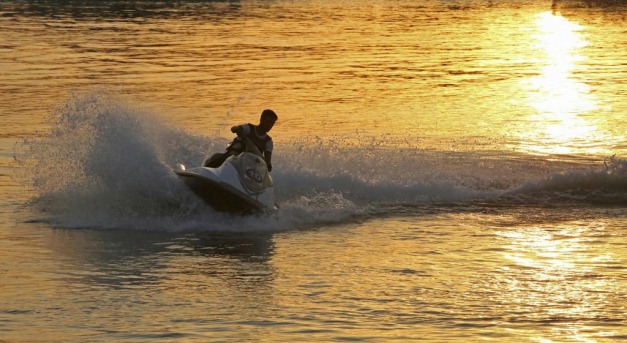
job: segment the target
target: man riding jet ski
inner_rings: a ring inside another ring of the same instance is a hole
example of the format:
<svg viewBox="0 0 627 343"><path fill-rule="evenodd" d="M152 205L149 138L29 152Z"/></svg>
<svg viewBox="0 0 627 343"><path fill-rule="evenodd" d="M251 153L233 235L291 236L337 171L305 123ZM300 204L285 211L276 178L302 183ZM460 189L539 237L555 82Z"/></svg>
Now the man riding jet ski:
<svg viewBox="0 0 627 343"><path fill-rule="evenodd" d="M237 214L255 214L264 213L268 214L276 212L278 208L275 202L274 188L270 173L271 169L272 139L267 134L273 126L277 119L277 115L271 110L263 110L259 125L247 124L232 127L231 131L238 135L229 146L225 153L217 153L206 160L202 167L187 169L182 165L178 165L175 171L191 189L195 193L202 199L217 210Z"/></svg>
<svg viewBox="0 0 627 343"><path fill-rule="evenodd" d="M266 133L271 130L278 118L274 111L267 109L262 112L259 125L245 124L231 127L231 131L239 136L230 144L225 153L217 153L213 155L205 161L204 166L214 168L218 167L230 156L239 154L242 150L241 142L241 138L245 137L251 140L257 148L262 153L268 169L268 171L272 172L272 166L271 159L273 147L273 142L271 137Z"/></svg>

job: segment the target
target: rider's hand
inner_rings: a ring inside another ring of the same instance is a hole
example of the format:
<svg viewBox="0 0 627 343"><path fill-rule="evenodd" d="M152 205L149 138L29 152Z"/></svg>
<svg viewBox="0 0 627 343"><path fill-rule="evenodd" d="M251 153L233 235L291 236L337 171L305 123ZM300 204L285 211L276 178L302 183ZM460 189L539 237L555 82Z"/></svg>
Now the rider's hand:
<svg viewBox="0 0 627 343"><path fill-rule="evenodd" d="M268 163L267 164L268 173L269 172L273 171L272 170L272 164Z"/></svg>
<svg viewBox="0 0 627 343"><path fill-rule="evenodd" d="M234 126L231 128L231 132L237 134L239 137L241 130L239 126Z"/></svg>

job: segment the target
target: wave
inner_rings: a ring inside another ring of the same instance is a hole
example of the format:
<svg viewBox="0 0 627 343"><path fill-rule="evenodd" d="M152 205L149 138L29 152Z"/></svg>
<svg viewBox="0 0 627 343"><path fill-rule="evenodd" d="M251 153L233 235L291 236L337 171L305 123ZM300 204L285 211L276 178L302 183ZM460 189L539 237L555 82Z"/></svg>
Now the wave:
<svg viewBox="0 0 627 343"><path fill-rule="evenodd" d="M340 140L317 137L288 141L277 150L273 175L282 212L278 218L236 217L216 212L194 196L172 171L175 164L198 165L211 153L222 150L228 141L222 138L208 138L183 131L155 114L132 105L105 90L73 95L49 116L50 131L37 138L25 140L17 156L28 172L37 195L32 201L46 221L55 226L77 228L125 228L149 230L202 230L217 231L264 230L275 231L344 222L386 212L398 207L485 202L538 203L552 199L625 204L627 191L626 161L614 158L604 167L575 167L569 162L552 162L541 159L482 152L449 153L405 148L381 148L373 145L348 147Z"/></svg>
<svg viewBox="0 0 627 343"><path fill-rule="evenodd" d="M554 174L542 179L528 182L505 193L503 197L518 197L526 201L534 200L538 202L576 202L597 205L627 205L627 159L620 159L613 156L604 161L605 168L568 170Z"/></svg>

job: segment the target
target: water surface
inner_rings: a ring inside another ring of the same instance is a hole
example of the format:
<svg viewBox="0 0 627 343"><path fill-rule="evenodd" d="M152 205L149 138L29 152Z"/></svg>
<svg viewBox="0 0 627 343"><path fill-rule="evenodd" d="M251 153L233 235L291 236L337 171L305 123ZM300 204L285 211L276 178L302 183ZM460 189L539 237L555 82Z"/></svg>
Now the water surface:
<svg viewBox="0 0 627 343"><path fill-rule="evenodd" d="M0 341L15 342L223 342L456 341L541 342L612 342L627 339L626 276L627 181L625 5L616 1L466 1L178 1L5 1L0 4L0 245ZM176 164L196 165L229 142L231 125L256 121L263 108L274 108L280 119L271 133L275 140L274 177L282 213L276 218L233 217L216 212L197 199L171 172Z"/></svg>

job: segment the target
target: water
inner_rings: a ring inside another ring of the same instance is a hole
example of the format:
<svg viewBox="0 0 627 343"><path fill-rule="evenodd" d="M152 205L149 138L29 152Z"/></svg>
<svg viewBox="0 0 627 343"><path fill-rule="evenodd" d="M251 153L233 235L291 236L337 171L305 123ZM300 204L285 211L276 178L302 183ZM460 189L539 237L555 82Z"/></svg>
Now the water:
<svg viewBox="0 0 627 343"><path fill-rule="evenodd" d="M613 342L627 339L626 275L627 182L625 5L618 1L533 1L339 1L211 2L93 1L3 1L0 5L0 188L2 205L0 212L0 342L166 342L477 341L520 342ZM193 195L171 172L176 162L194 166L229 142L231 125L255 121L263 108L274 108L280 119L271 133L275 141L273 174L282 211L277 218L233 217L213 211Z"/></svg>

